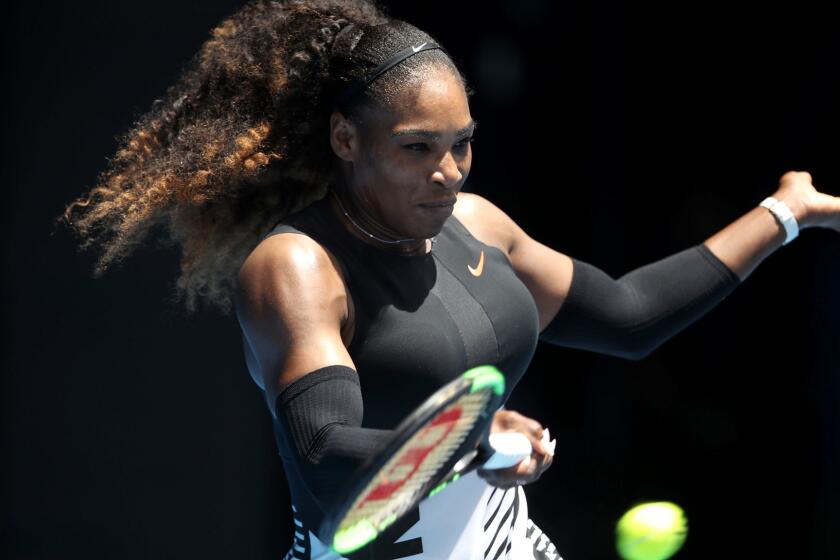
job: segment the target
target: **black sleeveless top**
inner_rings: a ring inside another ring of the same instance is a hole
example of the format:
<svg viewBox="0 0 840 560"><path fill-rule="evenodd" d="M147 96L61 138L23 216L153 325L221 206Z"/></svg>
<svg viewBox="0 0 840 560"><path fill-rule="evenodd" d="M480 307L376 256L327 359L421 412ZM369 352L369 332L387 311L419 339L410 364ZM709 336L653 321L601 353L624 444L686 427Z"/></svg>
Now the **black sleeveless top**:
<svg viewBox="0 0 840 560"><path fill-rule="evenodd" d="M539 333L539 319L536 304L528 289L516 275L504 252L475 239L454 215L448 218L431 251L424 255L405 256L384 251L359 239L347 231L326 197L283 220L268 234L292 232L308 235L332 253L339 262L355 308L354 334L348 350L359 376L364 404L363 427L391 429L436 390L471 367L484 364L495 364L506 377L504 403L526 370L536 349Z"/></svg>
<svg viewBox="0 0 840 560"><path fill-rule="evenodd" d="M331 252L340 266L355 308L354 334L348 349L359 377L364 410L362 428L393 429L428 396L466 370L485 363L495 365L506 377L505 403L529 365L538 343L539 321L535 300L516 275L503 251L476 240L455 216L448 217L429 254L406 256L387 252L362 241L348 231L326 197L280 221L267 235L289 232L307 235ZM273 428L289 485L296 525L295 542L288 557L301 558L341 558L329 552L311 531L318 526L323 513L313 500L288 450L279 420L273 419ZM376 541L386 548L415 523L422 523L417 506L401 523L394 524ZM479 508L487 506L480 493L491 496L489 484L464 481L463 493ZM443 543L460 535L465 528L453 522L427 538ZM364 558L402 557L385 549L368 551ZM524 532L525 520L518 520L517 527Z"/></svg>

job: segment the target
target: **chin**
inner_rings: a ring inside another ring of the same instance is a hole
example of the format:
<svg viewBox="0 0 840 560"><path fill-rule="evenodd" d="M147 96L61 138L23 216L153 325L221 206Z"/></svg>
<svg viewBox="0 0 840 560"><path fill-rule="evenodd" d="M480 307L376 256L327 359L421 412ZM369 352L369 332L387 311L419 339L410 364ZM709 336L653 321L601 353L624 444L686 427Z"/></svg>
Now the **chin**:
<svg viewBox="0 0 840 560"><path fill-rule="evenodd" d="M441 220L438 226L424 229L414 236L416 238L430 238L438 235L442 230L448 218Z"/></svg>
<svg viewBox="0 0 840 560"><path fill-rule="evenodd" d="M418 226L421 224L428 226L425 228L422 227L417 229L423 229L427 232L426 237L432 236L438 234L441 230L446 222L451 216L453 212L453 207L437 209L429 209L418 207L419 213L419 221Z"/></svg>

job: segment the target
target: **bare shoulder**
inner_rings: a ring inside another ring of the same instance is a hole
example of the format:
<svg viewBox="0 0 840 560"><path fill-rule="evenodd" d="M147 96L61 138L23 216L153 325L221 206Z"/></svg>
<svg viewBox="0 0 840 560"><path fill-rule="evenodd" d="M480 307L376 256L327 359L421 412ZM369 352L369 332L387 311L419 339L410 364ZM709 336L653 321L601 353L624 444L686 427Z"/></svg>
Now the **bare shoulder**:
<svg viewBox="0 0 840 560"><path fill-rule="evenodd" d="M332 363L350 363L342 339L342 328L348 318L347 307L348 295L336 261L320 244L308 236L290 232L273 235L262 241L249 255L240 267L235 295L236 312L247 345L253 356L248 366L253 376L262 380L268 396L273 397L279 389L305 373Z"/></svg>
<svg viewBox="0 0 840 560"><path fill-rule="evenodd" d="M318 300L341 289L343 285L338 264L332 255L313 239L306 235L288 232L272 235L265 239L250 253L241 266L238 275L237 303L248 305L252 308L263 305L275 307L284 303L275 299L286 290L302 290Z"/></svg>
<svg viewBox="0 0 840 560"><path fill-rule="evenodd" d="M485 198L472 193L460 193L453 213L477 239L487 244L499 247L508 257L515 272L531 292L539 311L541 331L556 314L568 295L573 274L573 261L570 257L534 239L500 208Z"/></svg>
<svg viewBox="0 0 840 560"><path fill-rule="evenodd" d="M474 193L460 192L452 214L463 224L472 236L487 245L498 247L504 253L509 256L512 247L517 226L509 216L492 202L484 197Z"/></svg>

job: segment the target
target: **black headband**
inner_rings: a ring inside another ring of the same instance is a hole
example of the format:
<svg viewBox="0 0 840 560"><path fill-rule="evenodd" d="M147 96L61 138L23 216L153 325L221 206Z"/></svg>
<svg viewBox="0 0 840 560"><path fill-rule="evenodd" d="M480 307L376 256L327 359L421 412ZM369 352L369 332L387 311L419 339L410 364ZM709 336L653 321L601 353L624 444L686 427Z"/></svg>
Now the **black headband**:
<svg viewBox="0 0 840 560"><path fill-rule="evenodd" d="M334 99L333 106L341 106L351 98L369 85L372 81L391 68L407 58L422 51L434 49L439 49L448 54L444 48L436 43L429 41L417 46L410 46L395 54L385 61L365 77L354 81L345 91Z"/></svg>

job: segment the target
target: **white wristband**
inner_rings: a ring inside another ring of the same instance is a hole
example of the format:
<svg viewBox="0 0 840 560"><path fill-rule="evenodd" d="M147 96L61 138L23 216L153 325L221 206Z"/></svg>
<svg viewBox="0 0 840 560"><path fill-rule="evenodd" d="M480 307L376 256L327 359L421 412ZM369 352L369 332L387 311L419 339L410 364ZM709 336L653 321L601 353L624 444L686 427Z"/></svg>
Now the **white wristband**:
<svg viewBox="0 0 840 560"><path fill-rule="evenodd" d="M783 245L787 244L798 236L799 230L798 224L790 208L782 201L777 200L773 197L766 197L760 204L761 207L767 208L784 228L786 233L786 238Z"/></svg>

